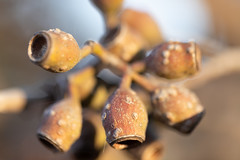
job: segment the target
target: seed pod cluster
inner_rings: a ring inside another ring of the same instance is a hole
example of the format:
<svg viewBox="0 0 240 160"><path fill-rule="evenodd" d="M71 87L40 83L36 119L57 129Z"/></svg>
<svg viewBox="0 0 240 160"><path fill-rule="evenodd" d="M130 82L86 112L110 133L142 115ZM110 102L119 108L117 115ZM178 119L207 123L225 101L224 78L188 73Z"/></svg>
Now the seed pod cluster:
<svg viewBox="0 0 240 160"><path fill-rule="evenodd" d="M118 88L109 99L106 104L103 110L102 115L102 121L105 131L107 137L107 141L113 148L118 149L123 149L132 147L141 144L145 139L145 134L147 126L148 120L146 109L141 101L137 96L135 92L130 89Z"/></svg>
<svg viewBox="0 0 240 160"><path fill-rule="evenodd" d="M154 109L155 115L159 118L166 124L171 127L174 128L183 133L191 133L201 119L204 113L204 108L203 108L195 94L191 92L187 89L181 87L171 86L169 87L163 88L156 90L152 97L152 101Z"/></svg>
<svg viewBox="0 0 240 160"><path fill-rule="evenodd" d="M150 54L146 59L146 63L148 70L162 77L170 79L181 78L189 76L195 74L200 69L201 57L201 53L199 47L193 42L186 43L178 42L170 42L172 41L161 44L153 49L153 50Z"/></svg>

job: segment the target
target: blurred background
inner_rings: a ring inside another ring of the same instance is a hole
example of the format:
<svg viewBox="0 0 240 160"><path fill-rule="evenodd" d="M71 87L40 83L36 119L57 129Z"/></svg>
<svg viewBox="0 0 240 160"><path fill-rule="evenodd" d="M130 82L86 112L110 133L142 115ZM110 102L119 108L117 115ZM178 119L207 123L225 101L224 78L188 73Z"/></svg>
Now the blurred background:
<svg viewBox="0 0 240 160"><path fill-rule="evenodd" d="M30 62L27 55L27 50L28 42L34 33L43 29L58 28L72 34L81 46L88 39L98 40L104 32L104 28L103 19L100 14L88 0L84 1L73 0L65 1L53 0L49 1L45 0L40 1L26 0L0 0L0 89L11 87L29 85L50 77L56 76L56 74L45 71ZM194 132L189 136L181 135L171 130L163 129L161 137L165 146L164 160L227 160L240 160L240 128L239 124L240 118L240 73L232 73L214 80L194 90L207 110L207 114ZM212 47L219 51L230 48L238 49L240 44L240 0L193 0L126 0L124 4L125 8L133 8L148 12L157 22L163 33L165 38L169 40L185 40L193 39L201 43L211 43ZM55 154L48 150L41 144L38 141L35 134L41 115L43 104L39 104L22 113L17 115L0 115L0 160L22 160L39 159L44 160L55 159L70 159L69 154Z"/></svg>

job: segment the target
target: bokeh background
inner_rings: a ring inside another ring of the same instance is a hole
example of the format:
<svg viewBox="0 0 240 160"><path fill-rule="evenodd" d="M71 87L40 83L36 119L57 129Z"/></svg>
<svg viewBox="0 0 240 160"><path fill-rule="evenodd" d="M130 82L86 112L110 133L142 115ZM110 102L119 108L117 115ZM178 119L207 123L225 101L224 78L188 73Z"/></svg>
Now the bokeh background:
<svg viewBox="0 0 240 160"><path fill-rule="evenodd" d="M72 34L80 44L89 39L98 40L104 32L104 26L102 17L89 0L82 1L74 0L62 1L64 0L53 0L49 1L45 0L38 1L28 0L0 0L0 89L11 87L28 85L33 84L43 79L57 76L57 74L50 73L43 70L30 62L27 55L27 50L28 42L33 34L40 30L54 28L58 28ZM189 136L181 135L171 130L163 128L161 135L165 148L164 160L240 160L240 128L239 124L240 120L240 73L230 73L227 75L214 80L194 90L207 110L207 114L194 132ZM192 39L202 43L211 43L219 52L224 49L229 48L238 48L240 44L240 0L193 0L126 0L123 6L133 8L148 12L154 17L162 31L166 39L177 40L187 40ZM40 103L20 114L14 115L9 114L5 115L0 115L0 160L31 160L70 159L69 154L55 154L48 150L38 142L35 134L41 114L44 103ZM114 157L121 159L120 155L116 152Z"/></svg>

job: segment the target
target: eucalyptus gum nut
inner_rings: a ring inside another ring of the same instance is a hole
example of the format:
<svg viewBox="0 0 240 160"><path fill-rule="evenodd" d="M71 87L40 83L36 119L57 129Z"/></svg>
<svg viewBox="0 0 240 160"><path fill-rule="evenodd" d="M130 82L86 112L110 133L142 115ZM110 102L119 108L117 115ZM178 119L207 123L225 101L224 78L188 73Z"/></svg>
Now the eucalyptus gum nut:
<svg viewBox="0 0 240 160"><path fill-rule="evenodd" d="M133 31L138 33L147 43L147 48L151 48L157 45L163 41L163 38L161 33L157 24L152 18L149 14L131 9L126 9L121 13L120 18L121 22L129 26Z"/></svg>
<svg viewBox="0 0 240 160"><path fill-rule="evenodd" d="M165 78L172 79L181 78L196 74L200 69L201 61L201 53L199 47L193 42L186 43L178 42L167 42L160 45L156 46L150 54L145 60L147 68L149 71L154 73L160 76Z"/></svg>
<svg viewBox="0 0 240 160"><path fill-rule="evenodd" d="M90 0L105 14L114 14L118 12L121 8L123 3L123 0Z"/></svg>
<svg viewBox="0 0 240 160"><path fill-rule="evenodd" d="M37 135L39 139L45 146L54 151L57 151L64 152L68 151L73 143L80 137L82 125L81 107L79 103L71 98L66 98L62 100L57 102L51 106L46 110L45 110L39 129L38 127Z"/></svg>
<svg viewBox="0 0 240 160"><path fill-rule="evenodd" d="M103 126L105 130L107 141L113 148L121 150L121 149L130 148L139 145L145 141L145 136L148 120L148 116L145 108L143 104L134 91L130 90L132 89L118 88L112 95L108 100L102 112L102 120Z"/></svg>
<svg viewBox="0 0 240 160"><path fill-rule="evenodd" d="M87 98L92 92L96 84L95 71L96 70L92 67L87 67L83 69L73 73L68 76L68 82L70 86L70 87L74 88L75 91L76 89L76 94L79 95L80 99L83 100Z"/></svg>
<svg viewBox="0 0 240 160"><path fill-rule="evenodd" d="M28 55L31 61L46 70L53 72L65 72L71 69L79 62L81 58L81 54L80 49L76 41L71 34L66 33L62 31L59 29L51 29L47 31L44 30L37 33L33 36L29 43L28 50Z"/></svg>
<svg viewBox="0 0 240 160"><path fill-rule="evenodd" d="M155 116L161 120L167 125L183 133L191 133L193 130L195 128L202 118L205 112L196 95L187 89L180 87L172 86L170 87L166 87L155 91L155 92L152 97L152 101L154 109L154 112Z"/></svg>
<svg viewBox="0 0 240 160"><path fill-rule="evenodd" d="M125 61L131 61L134 56L146 46L145 42L140 35L135 32L129 28L130 27L124 24L122 25L117 27L106 34L101 40L104 46L107 50L120 58Z"/></svg>

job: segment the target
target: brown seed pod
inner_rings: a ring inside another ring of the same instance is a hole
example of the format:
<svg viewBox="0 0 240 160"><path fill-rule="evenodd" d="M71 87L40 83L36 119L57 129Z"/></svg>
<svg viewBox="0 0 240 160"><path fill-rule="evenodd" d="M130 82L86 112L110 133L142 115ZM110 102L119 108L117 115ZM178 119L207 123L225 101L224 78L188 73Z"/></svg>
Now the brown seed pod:
<svg viewBox="0 0 240 160"><path fill-rule="evenodd" d="M130 89L122 88L118 88L108 100L103 110L102 115L102 122L106 133L107 141L113 148L118 149L123 149L133 147L142 143L145 139L145 134L147 126L148 120L146 109L141 101L137 96L135 92Z"/></svg>
<svg viewBox="0 0 240 160"><path fill-rule="evenodd" d="M180 78L195 74L199 71L201 63L201 53L199 47L193 42L186 43L176 42L166 42L154 48L153 50L147 58L146 56L146 64L149 71L153 72L162 77L168 78L169 79Z"/></svg>
<svg viewBox="0 0 240 160"><path fill-rule="evenodd" d="M71 69L78 63L81 58L81 54L80 49L76 41L73 37L73 36L60 30L61 29L51 29L47 31L41 31L35 34L32 38L29 43L28 50L28 54L31 61L36 64L42 67L43 69L54 72L65 72Z"/></svg>
<svg viewBox="0 0 240 160"><path fill-rule="evenodd" d="M104 146L106 137L105 134L104 128L102 127L101 120L101 115L89 109L84 109L83 112L83 126L80 138L78 139L71 149L75 158L78 159L96 159L102 150Z"/></svg>
<svg viewBox="0 0 240 160"><path fill-rule="evenodd" d="M103 13L104 14L115 14L120 11L120 10L122 6L123 0L91 0Z"/></svg>
<svg viewBox="0 0 240 160"><path fill-rule="evenodd" d="M130 9L126 9L121 13L120 18L121 22L125 24L130 27L133 31L138 33L147 43L147 49L151 48L157 45L163 41L163 38L158 26L154 20L146 13Z"/></svg>
<svg viewBox="0 0 240 160"><path fill-rule="evenodd" d="M105 22L107 29L112 29L116 27L119 23L118 14L122 7L123 0L91 0L96 6L96 7L100 9L100 10L103 14L105 21Z"/></svg>
<svg viewBox="0 0 240 160"><path fill-rule="evenodd" d="M37 135L39 139L45 146L54 151L59 151L64 152L68 151L71 146L79 137L81 132L82 124L81 108L79 102L74 100L73 99L69 97L57 102L44 112L43 118L39 128L37 132Z"/></svg>
<svg viewBox="0 0 240 160"><path fill-rule="evenodd" d="M156 90L152 97L152 101L154 109L154 113L156 117L161 119L164 123L173 128L183 133L191 133L196 126L200 121L204 113L204 109L199 102L199 101L196 95L188 90L189 89L173 86L169 87L163 88L162 89Z"/></svg>
<svg viewBox="0 0 240 160"><path fill-rule="evenodd" d="M107 33L101 40L102 43L107 50L120 58L125 61L130 61L140 50L144 49L145 43L145 42L141 37L140 35L135 32L134 32L126 25L121 25Z"/></svg>

